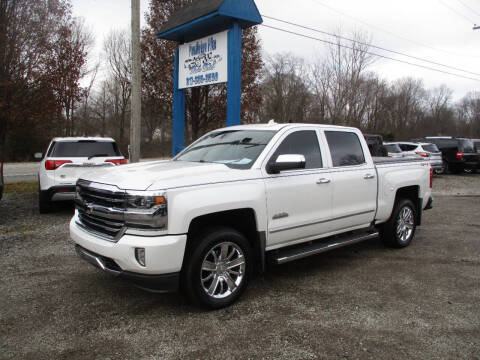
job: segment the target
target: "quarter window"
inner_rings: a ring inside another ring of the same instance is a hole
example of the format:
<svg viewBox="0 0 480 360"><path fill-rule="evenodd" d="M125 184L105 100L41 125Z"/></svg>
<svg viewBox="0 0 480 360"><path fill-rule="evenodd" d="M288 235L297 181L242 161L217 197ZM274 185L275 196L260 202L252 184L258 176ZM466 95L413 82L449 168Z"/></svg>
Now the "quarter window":
<svg viewBox="0 0 480 360"><path fill-rule="evenodd" d="M322 162L320 149L316 132L312 130L304 130L292 133L287 136L276 150L270 161L272 163L281 155L289 154L302 155L305 157L306 162L305 169L313 169L322 167Z"/></svg>
<svg viewBox="0 0 480 360"><path fill-rule="evenodd" d="M331 131L325 131L325 133L330 150L334 167L356 165L365 163L365 159L361 144L356 134L351 132Z"/></svg>

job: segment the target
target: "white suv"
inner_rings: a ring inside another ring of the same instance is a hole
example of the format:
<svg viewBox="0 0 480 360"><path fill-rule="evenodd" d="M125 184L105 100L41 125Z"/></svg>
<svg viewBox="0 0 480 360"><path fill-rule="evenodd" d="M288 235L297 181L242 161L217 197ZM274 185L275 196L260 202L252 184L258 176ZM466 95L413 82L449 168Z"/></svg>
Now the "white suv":
<svg viewBox="0 0 480 360"><path fill-rule="evenodd" d="M43 158L41 162L38 175L39 183L39 209L40 213L45 213L51 210L52 201L69 200L74 200L76 180L87 171L93 171L99 168L112 167L128 163L112 138L88 137L65 137L63 138L54 138L50 143L44 156L40 153L34 154L38 158Z"/></svg>
<svg viewBox="0 0 480 360"><path fill-rule="evenodd" d="M428 160L431 166L435 173L441 173L444 171L444 167L442 158L442 154L436 145L431 143L423 142L396 142L401 149L405 157L414 157L419 156Z"/></svg>

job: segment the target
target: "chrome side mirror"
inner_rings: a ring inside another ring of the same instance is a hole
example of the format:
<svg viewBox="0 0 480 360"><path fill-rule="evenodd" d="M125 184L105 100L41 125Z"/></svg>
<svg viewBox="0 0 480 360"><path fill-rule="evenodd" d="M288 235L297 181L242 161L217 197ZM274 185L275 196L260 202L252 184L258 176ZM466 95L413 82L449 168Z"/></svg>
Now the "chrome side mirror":
<svg viewBox="0 0 480 360"><path fill-rule="evenodd" d="M298 154L284 154L277 157L276 161L272 163L267 166L267 172L270 174L277 174L282 171L300 169L304 169L306 162L304 155Z"/></svg>

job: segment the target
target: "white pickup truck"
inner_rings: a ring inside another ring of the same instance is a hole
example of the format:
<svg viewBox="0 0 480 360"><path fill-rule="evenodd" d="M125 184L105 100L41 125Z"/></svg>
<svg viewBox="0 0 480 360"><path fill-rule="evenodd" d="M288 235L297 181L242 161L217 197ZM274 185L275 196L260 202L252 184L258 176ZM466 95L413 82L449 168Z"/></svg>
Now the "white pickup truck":
<svg viewBox="0 0 480 360"><path fill-rule="evenodd" d="M359 129L326 125L274 124L225 127L206 134L171 160L134 164L89 173L78 180L76 188L76 210L70 224L70 232L78 253L82 258L109 273L129 279L144 289L161 292L183 289L192 300L207 307L218 308L229 305L240 296L254 270L263 272L267 262L280 264L347 245L381 236L387 245L399 248L409 245L421 220L422 211L431 207L432 172L429 163L423 159L406 159L373 158Z"/></svg>

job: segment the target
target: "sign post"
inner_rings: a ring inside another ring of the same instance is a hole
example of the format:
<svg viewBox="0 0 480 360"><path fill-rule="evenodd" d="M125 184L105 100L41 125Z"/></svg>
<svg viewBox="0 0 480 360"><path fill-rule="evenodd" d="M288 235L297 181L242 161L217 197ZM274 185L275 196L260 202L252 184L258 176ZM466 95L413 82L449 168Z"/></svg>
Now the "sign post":
<svg viewBox="0 0 480 360"><path fill-rule="evenodd" d="M187 88L227 82L227 126L239 125L241 121L241 83L242 61L242 29L258 24L263 21L253 0L196 0L191 4L175 12L158 34L158 38L176 41L179 45L175 53L173 103L172 156L174 156L184 148L185 108L185 89Z"/></svg>

